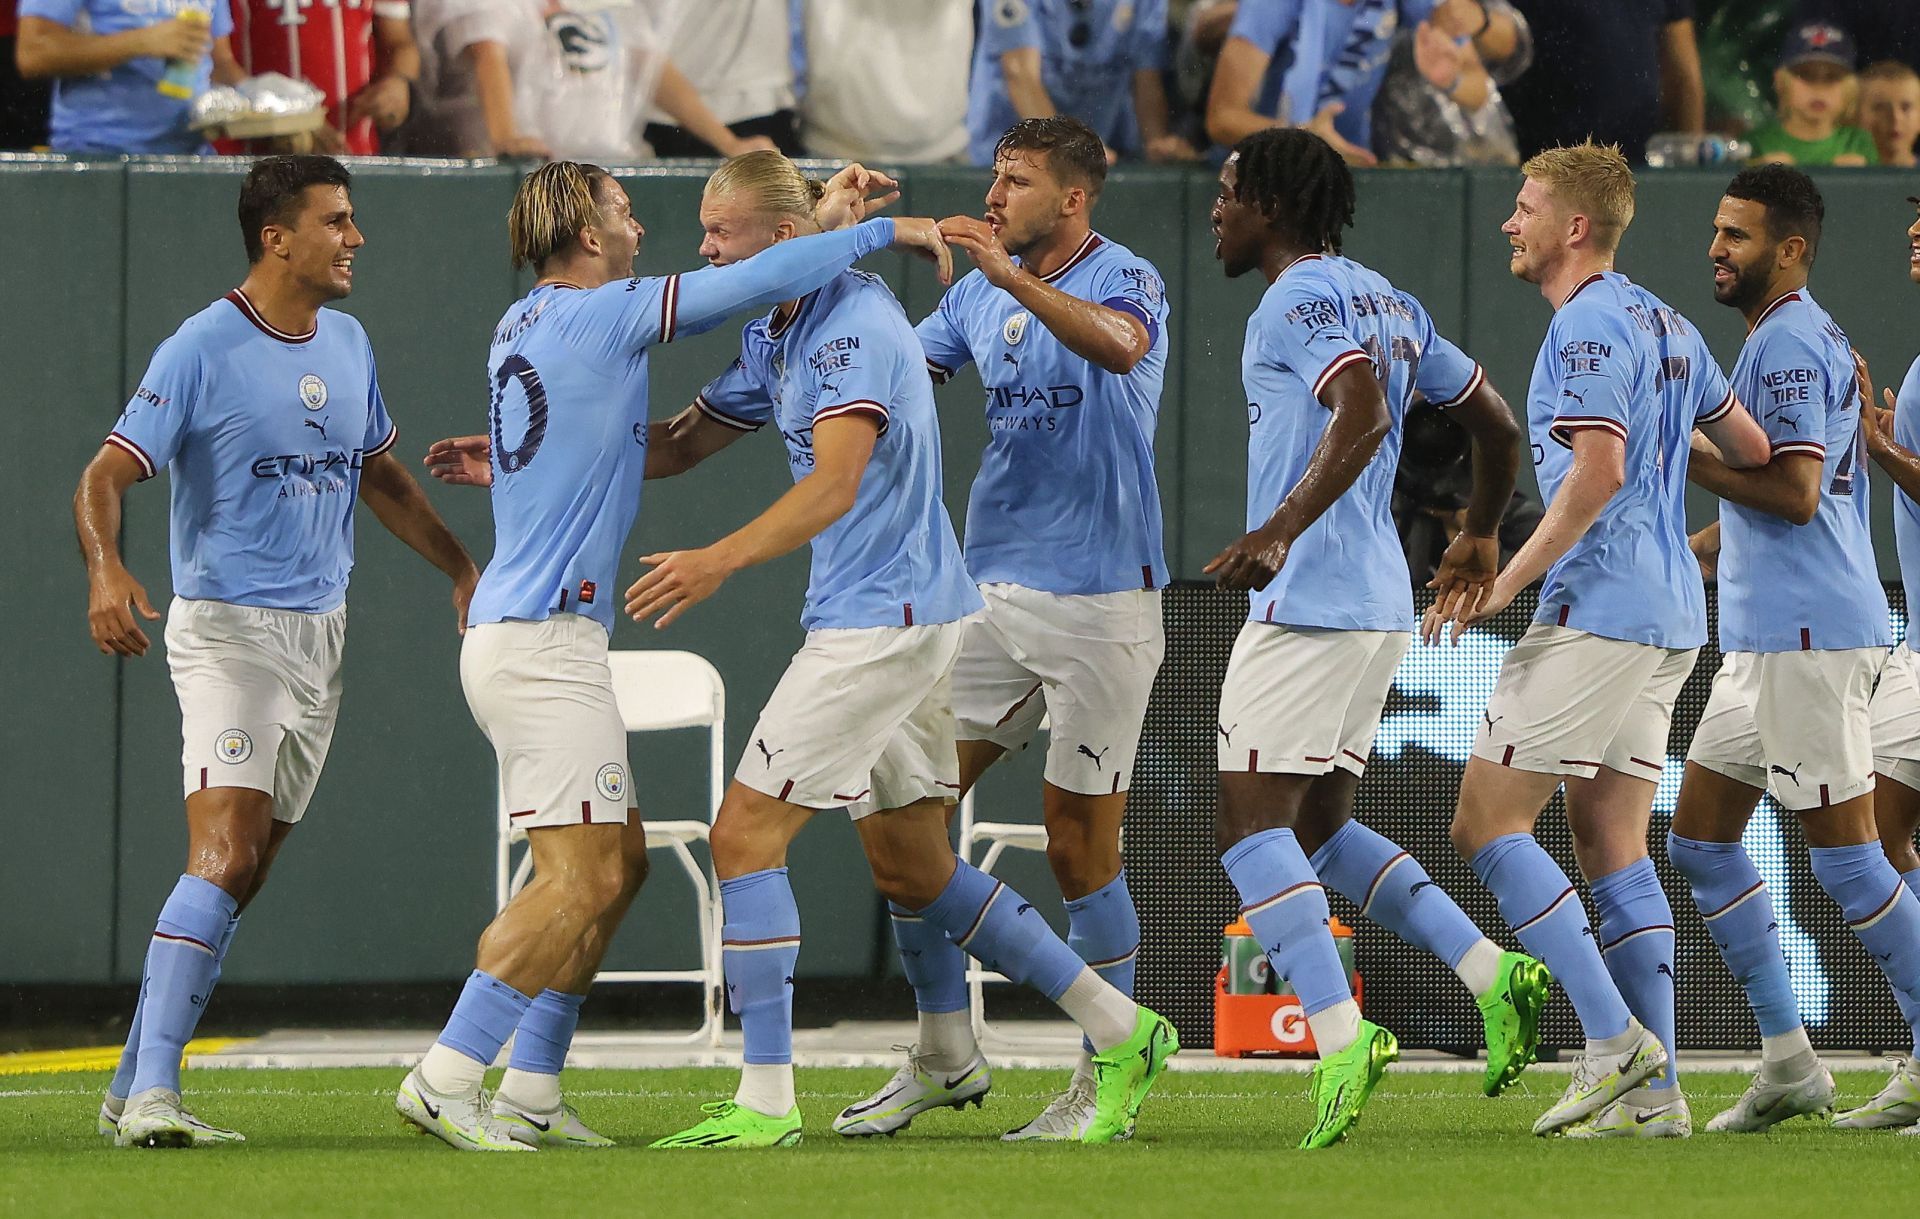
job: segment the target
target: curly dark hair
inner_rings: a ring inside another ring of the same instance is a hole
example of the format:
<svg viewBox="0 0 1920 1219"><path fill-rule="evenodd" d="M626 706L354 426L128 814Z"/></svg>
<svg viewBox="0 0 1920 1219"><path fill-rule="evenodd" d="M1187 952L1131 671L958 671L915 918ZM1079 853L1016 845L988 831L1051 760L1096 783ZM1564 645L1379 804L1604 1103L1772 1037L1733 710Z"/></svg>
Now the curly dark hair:
<svg viewBox="0 0 1920 1219"><path fill-rule="evenodd" d="M1800 236L1806 243L1806 263L1813 263L1820 239L1824 217L1824 201L1813 179L1803 171L1788 165L1770 163L1741 169L1733 178L1723 193L1726 197L1759 203L1764 207L1768 232L1777 244L1792 236Z"/></svg>

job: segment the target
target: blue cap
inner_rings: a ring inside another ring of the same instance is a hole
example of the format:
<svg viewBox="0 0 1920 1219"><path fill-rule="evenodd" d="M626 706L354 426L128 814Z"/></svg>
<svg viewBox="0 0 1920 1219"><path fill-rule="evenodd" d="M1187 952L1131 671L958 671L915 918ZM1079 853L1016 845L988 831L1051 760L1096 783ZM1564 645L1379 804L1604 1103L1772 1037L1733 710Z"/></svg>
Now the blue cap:
<svg viewBox="0 0 1920 1219"><path fill-rule="evenodd" d="M1789 68L1806 63L1821 61L1835 63L1850 72L1857 66L1857 51L1853 40L1845 30L1826 23L1808 23L1795 28L1787 35L1779 59L1779 66Z"/></svg>

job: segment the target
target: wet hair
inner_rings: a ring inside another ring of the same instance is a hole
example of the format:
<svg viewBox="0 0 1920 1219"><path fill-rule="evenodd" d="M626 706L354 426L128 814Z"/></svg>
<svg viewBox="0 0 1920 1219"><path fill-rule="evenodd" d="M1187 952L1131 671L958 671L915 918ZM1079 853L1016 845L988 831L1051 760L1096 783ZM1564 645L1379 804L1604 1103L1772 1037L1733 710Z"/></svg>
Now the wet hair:
<svg viewBox="0 0 1920 1219"><path fill-rule="evenodd" d="M765 214L785 218L812 219L824 192L824 184L803 174L786 156L774 150L757 150L729 158L710 176L704 189L708 196L731 196Z"/></svg>
<svg viewBox="0 0 1920 1219"><path fill-rule="evenodd" d="M1768 234L1777 245L1792 235L1801 237L1806 243L1805 262L1810 265L1816 255L1824 218L1824 202L1814 181L1803 171L1788 165L1771 163L1741 169L1723 192L1726 197L1759 203L1764 207Z"/></svg>
<svg viewBox="0 0 1920 1219"><path fill-rule="evenodd" d="M1300 128L1269 128L1243 138L1231 150L1237 158L1235 198L1258 209L1278 231L1312 251L1342 252L1342 231L1353 224L1356 200L1355 179L1342 157L1321 137Z"/></svg>
<svg viewBox="0 0 1920 1219"><path fill-rule="evenodd" d="M1606 254L1616 250L1635 214L1635 181L1629 165L1617 145L1589 142L1546 149L1527 160L1520 169L1525 177L1542 183L1559 207L1588 218L1597 247Z"/></svg>
<svg viewBox="0 0 1920 1219"><path fill-rule="evenodd" d="M539 274L545 263L573 243L582 231L599 220L600 201L596 198L602 179L611 181L611 175L599 166L569 161L554 161L543 165L526 175L517 187L508 218L512 265L517 268L530 266Z"/></svg>
<svg viewBox="0 0 1920 1219"><path fill-rule="evenodd" d="M1082 187L1090 198L1097 198L1104 186L1108 169L1105 146L1097 134L1084 122L1071 116L1057 115L1048 117L1024 119L1010 127L1000 138L994 149L994 161L1019 153L1039 153L1051 174L1064 185Z"/></svg>
<svg viewBox="0 0 1920 1219"><path fill-rule="evenodd" d="M249 264L257 264L265 255L260 231L268 224L286 225L299 206L308 186L337 186L350 189L352 175L339 161L325 155L280 155L260 159L251 166L242 184L237 211Z"/></svg>

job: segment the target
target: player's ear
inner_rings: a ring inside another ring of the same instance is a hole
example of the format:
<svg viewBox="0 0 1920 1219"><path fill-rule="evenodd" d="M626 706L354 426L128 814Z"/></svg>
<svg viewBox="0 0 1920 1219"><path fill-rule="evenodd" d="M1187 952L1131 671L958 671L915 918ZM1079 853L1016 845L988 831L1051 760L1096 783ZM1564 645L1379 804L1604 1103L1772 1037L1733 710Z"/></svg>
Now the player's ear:
<svg viewBox="0 0 1920 1219"><path fill-rule="evenodd" d="M1799 235L1790 235L1781 243L1776 252L1776 264L1782 268L1790 267L1805 261L1807 243L1804 237Z"/></svg>
<svg viewBox="0 0 1920 1219"><path fill-rule="evenodd" d="M1061 207L1061 215L1070 216L1084 213L1087 209L1088 196L1084 187L1075 186L1068 188L1063 197Z"/></svg>

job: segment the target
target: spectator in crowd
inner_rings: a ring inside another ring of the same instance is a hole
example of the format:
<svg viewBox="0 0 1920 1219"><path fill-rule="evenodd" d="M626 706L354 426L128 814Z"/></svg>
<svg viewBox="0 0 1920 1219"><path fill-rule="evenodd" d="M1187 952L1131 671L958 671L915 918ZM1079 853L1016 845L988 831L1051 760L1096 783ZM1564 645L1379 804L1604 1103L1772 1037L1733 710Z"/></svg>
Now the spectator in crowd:
<svg viewBox="0 0 1920 1219"><path fill-rule="evenodd" d="M17 18L17 0L0 0L0 151L23 151L42 146L47 142L50 101L50 90L44 81L26 79L20 73L15 61Z"/></svg>
<svg viewBox="0 0 1920 1219"><path fill-rule="evenodd" d="M1021 119L1064 114L1081 119L1106 142L1110 164L1122 151L1154 161L1194 160L1196 149L1170 128L1171 115L1163 80L1168 50L1167 0L983 0L981 26L974 53L967 120L970 159L977 165L991 165L996 142L1006 130Z"/></svg>
<svg viewBox="0 0 1920 1219"><path fill-rule="evenodd" d="M1465 512L1472 486L1471 437L1446 411L1418 399L1408 410L1403 424L1404 440L1390 507L1407 559L1414 587L1424 587L1438 569L1442 554L1465 525ZM1516 487L1497 530L1502 568L1535 531L1545 513L1540 503Z"/></svg>
<svg viewBox="0 0 1920 1219"><path fill-rule="evenodd" d="M698 157L729 156L759 148L774 148L789 156L802 155L796 128L796 84L789 0L697 0L697 12L680 22L669 43L668 58L679 70L664 74L644 133L655 154L662 157ZM696 104L716 116L730 136L689 126L687 116ZM920 66L910 60L885 68L910 77ZM918 9L919 3L899 7Z"/></svg>
<svg viewBox="0 0 1920 1219"><path fill-rule="evenodd" d="M1808 166L1860 166L1876 163L1877 155L1871 135L1842 121L1852 113L1858 92L1855 49L1850 37L1837 27L1814 24L1795 28L1786 38L1774 76L1779 117L1749 134L1754 160Z"/></svg>
<svg viewBox="0 0 1920 1219"><path fill-rule="evenodd" d="M1916 141L1920 141L1920 72L1899 60L1883 60L1869 66L1860 73L1858 113L1860 123L1873 138L1879 164L1910 168L1917 164Z"/></svg>
<svg viewBox="0 0 1920 1219"><path fill-rule="evenodd" d="M1856 47L1864 48L1875 59L1894 59L1920 71L1920 4L1913 0L1801 0L1793 25L1824 24L1843 30L1852 38Z"/></svg>
<svg viewBox="0 0 1920 1219"><path fill-rule="evenodd" d="M974 0L920 0L908 5L895 0L803 0L800 22L807 72L801 106L801 137L808 155L841 161L921 164L954 161L966 152L967 65L974 34Z"/></svg>
<svg viewBox="0 0 1920 1219"><path fill-rule="evenodd" d="M1170 16L1180 34L1176 42L1171 73L1174 117L1173 128L1198 149L1210 143L1206 133L1206 107L1217 62L1239 7L1234 0L1173 0Z"/></svg>
<svg viewBox="0 0 1920 1219"><path fill-rule="evenodd" d="M1518 34L1509 9L1473 0L1241 0L1218 63L1208 103L1207 130L1217 145L1230 146L1251 133L1277 124L1302 127L1316 132L1353 165L1374 165L1371 128L1373 103L1384 79L1395 35L1402 26L1431 19L1448 37L1465 37L1486 60L1503 60L1513 54Z"/></svg>
<svg viewBox="0 0 1920 1219"><path fill-rule="evenodd" d="M1511 50L1504 58L1484 64L1469 37L1451 37L1430 19L1398 34L1384 81L1374 105L1374 150L1386 164L1432 167L1518 163L1518 147L1513 120L1497 87L1518 78L1531 63L1532 43L1526 21L1504 0L1486 0L1489 11L1499 10L1516 29Z"/></svg>
<svg viewBox="0 0 1920 1219"><path fill-rule="evenodd" d="M213 0L212 10L201 7L191 16L181 15L193 5L177 0L163 0L150 4L127 4L117 0L21 0L15 53L22 77L54 80L49 143L55 151L71 153L197 153L208 150L206 141L188 126L190 99L165 95L158 90L171 59L194 64L190 92L196 95L214 82L233 85L243 78L228 44L233 22L225 0Z"/></svg>
<svg viewBox="0 0 1920 1219"><path fill-rule="evenodd" d="M377 155L381 150L379 133L393 132L410 114L412 86L420 77L421 61L412 31L409 0L314 0L310 5L279 0L232 0L235 56L247 77L274 72L305 81L326 95L327 125L315 133L315 150L329 154Z"/></svg>
<svg viewBox="0 0 1920 1219"><path fill-rule="evenodd" d="M1530 25L1534 41L1534 65L1503 91L1515 121L1523 158L1548 147L1593 140L1618 144L1630 162L1644 163L1647 140L1658 131L1704 132L1704 89L1693 18L1693 0L1512 0Z"/></svg>

